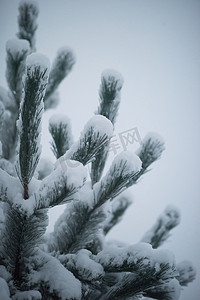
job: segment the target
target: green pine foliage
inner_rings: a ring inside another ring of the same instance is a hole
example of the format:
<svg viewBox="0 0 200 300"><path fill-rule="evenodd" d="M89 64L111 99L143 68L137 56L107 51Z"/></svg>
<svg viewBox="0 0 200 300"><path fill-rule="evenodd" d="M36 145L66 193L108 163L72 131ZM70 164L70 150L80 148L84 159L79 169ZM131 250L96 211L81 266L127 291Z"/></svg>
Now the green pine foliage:
<svg viewBox="0 0 200 300"><path fill-rule="evenodd" d="M41 146L40 142L42 115L45 110L56 106L58 102L57 91L59 85L70 72L75 62L73 51L69 48L60 48L50 70L48 60L42 55L36 53L35 35L37 27L38 5L34 0L22 0L19 5L18 27L17 39L9 40L6 47L7 57L6 75L8 90L0 88L0 236L1 240L0 251L0 299L5 300L40 300L103 300L114 299L119 300L149 298L171 300L179 299L181 288L195 279L195 269L190 262L182 262L177 265L171 252L158 249L168 238L172 229L179 224L180 214L174 207L167 207L155 224L144 236L140 243L128 247L117 242L107 242L106 235L122 218L132 201L132 196L125 191L138 182L142 175L148 172L152 163L159 159L164 149L164 143L158 135L150 134L144 139L136 154L125 151L116 156L106 174L102 176L108 156L109 145L118 112L123 79L119 73L112 70L103 72L99 92L99 105L95 114L84 127L77 142L73 143L70 121L66 116L60 115L50 118L49 129L52 138L51 145L56 161L53 168L46 162L40 163ZM45 234L48 223L48 209L59 205L65 205L63 212L55 224L54 231L49 234ZM90 173L87 179L87 168L90 167Z"/></svg>

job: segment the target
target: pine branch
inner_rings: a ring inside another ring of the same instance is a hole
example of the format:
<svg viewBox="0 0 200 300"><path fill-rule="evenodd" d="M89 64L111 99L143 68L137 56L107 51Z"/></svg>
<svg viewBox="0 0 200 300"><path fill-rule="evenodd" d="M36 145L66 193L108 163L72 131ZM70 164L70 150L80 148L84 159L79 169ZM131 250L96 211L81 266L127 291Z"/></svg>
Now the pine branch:
<svg viewBox="0 0 200 300"><path fill-rule="evenodd" d="M134 245L128 246L119 247L114 245L105 247L102 251L98 253L95 259L96 262L102 265L106 273L135 272L133 273L144 272L146 265L155 270L155 271L159 271L162 265L169 265L170 267L169 273L165 274L167 276L173 273L174 275L175 268L175 264L174 257L171 252L165 250L161 250L153 249L151 245L144 243L139 243Z"/></svg>
<svg viewBox="0 0 200 300"><path fill-rule="evenodd" d="M78 142L75 143L69 150L64 157L66 159L70 159L78 161L85 165L92 161L95 157L96 153L100 150L103 145L107 144L111 137L113 133L113 127L110 121L104 117L102 116L93 116L87 123L84 128L83 132L82 132Z"/></svg>
<svg viewBox="0 0 200 300"><path fill-rule="evenodd" d="M170 270L170 266L166 264L161 266L161 270L158 272L148 266L146 266L141 270L143 271L136 273L138 274L132 273L128 273L123 276L121 276L121 280L115 285L109 289L107 293L100 298L102 300L116 299L117 300L122 299L123 296L125 298L124 299L140 295L151 288L158 287L163 284L164 281L168 282L168 279L173 278L173 274L166 276L166 273ZM157 298L160 299L166 299L164 298ZM174 298L169 298L172 299Z"/></svg>
<svg viewBox="0 0 200 300"><path fill-rule="evenodd" d="M40 210L35 212L32 216L28 217L22 214L16 209L9 207L6 217L5 226L3 233L2 240L2 253L3 257L6 262L8 270L12 275L14 280L18 285L22 280L23 276L27 276L26 270L25 266L31 256L35 253L36 249L35 247L40 244L41 238L46 230L48 224L48 220L47 215L45 210Z"/></svg>
<svg viewBox="0 0 200 300"><path fill-rule="evenodd" d="M101 237L99 240L99 232L105 226L101 223L105 223L106 215L104 209L102 206L105 202L118 194L124 187L129 179L130 179L137 173L140 168L141 163L138 157L137 157L127 152L119 155L114 161L107 175L103 178L101 183L94 186L94 195L91 189L86 189L87 193L83 190L79 191L82 201L75 203L67 207L66 211L58 220L54 230L54 234L55 240L52 247L58 247L54 250L60 251L60 253L65 253L74 252L74 253L82 248L86 248L90 250L94 253L96 253L102 249ZM89 199L84 200L86 193ZM90 241L98 241L95 246L95 243Z"/></svg>
<svg viewBox="0 0 200 300"><path fill-rule="evenodd" d="M103 268L100 264L95 262L92 253L87 250L83 249L77 252L77 254L73 254L61 255L58 257L61 263L70 271L80 280L88 283L94 283L94 285L96 281L101 281L105 273Z"/></svg>
<svg viewBox="0 0 200 300"><path fill-rule="evenodd" d="M106 273L104 278L103 295L101 299L111 299L112 296L115 299L129 299L129 297L134 297L142 294L146 295L150 289L158 289L168 283L168 280L175 276L175 265L173 256L168 252L164 250L153 250L149 244L138 244L127 247L108 247L103 249L96 257L95 261L99 263L103 266ZM165 293L168 294L173 290L165 287ZM157 299L165 299L164 297Z"/></svg>
<svg viewBox="0 0 200 300"><path fill-rule="evenodd" d="M84 248L88 249L94 253L96 253L102 249L102 242L100 236L101 236L102 224L105 221L106 215L103 208L93 211L91 206L92 204L88 202L87 197L84 202L84 194L83 191L81 197L82 201L76 201L69 204L66 208L64 212L57 221L55 227L54 226L53 240L50 244L50 251L54 250L58 251L63 254L70 253L75 253L79 250Z"/></svg>
<svg viewBox="0 0 200 300"><path fill-rule="evenodd" d="M86 171L84 167L80 164L75 168L70 168L68 163L68 167L66 170L62 170L62 167L60 166L44 179L43 180L39 189L34 195L36 203L36 207L37 209L53 207L54 206L66 203L76 198L75 194L83 185L85 181L86 177Z"/></svg>
<svg viewBox="0 0 200 300"><path fill-rule="evenodd" d="M99 232L102 232L103 224L105 222L106 216L104 209L102 206L105 202L118 194L127 183L128 180L137 173L140 168L141 163L139 158L129 153L121 153L114 161L107 175L103 178L101 183L94 186L94 195L91 189L86 189L87 193L83 189L80 194L82 201L74 203L67 207L66 211L58 220L54 230L54 241L52 247L61 253L65 253L74 252L74 253L82 248L86 248L90 250L94 253L98 253L102 248L101 235L99 237ZM90 198L84 201L85 194L87 194ZM96 243L92 242L90 241L96 241Z"/></svg>
<svg viewBox="0 0 200 300"><path fill-rule="evenodd" d="M136 153L140 158L142 162L143 173L144 172L145 172L150 165L161 157L162 152L165 150L164 142L162 138L157 134L153 133L150 133L143 139L141 147L138 149Z"/></svg>
<svg viewBox="0 0 200 300"><path fill-rule="evenodd" d="M196 275L196 268L192 265L190 261L182 261L181 263L177 264L177 268L178 276L176 276L176 278L179 282L181 286L186 286L195 279Z"/></svg>
<svg viewBox="0 0 200 300"><path fill-rule="evenodd" d="M132 200L129 195L128 196L126 192L124 192L113 200L112 203L111 212L105 223L104 228L104 233L105 235L116 225L121 221L122 217L126 211L128 207L132 204Z"/></svg>
<svg viewBox="0 0 200 300"><path fill-rule="evenodd" d="M54 165L51 160L42 157L40 160L36 169L36 178L38 178L38 180L42 180L49 175L50 175L54 168Z"/></svg>
<svg viewBox="0 0 200 300"><path fill-rule="evenodd" d="M162 153L165 149L163 140L158 134L152 133L150 133L143 139L142 144L138 150L136 151L136 155L141 159L142 163L142 167L140 171L133 179L132 181L131 179L127 185L127 188L132 185L137 183L138 180L141 176L149 171L148 167L154 162L160 158Z"/></svg>
<svg viewBox="0 0 200 300"><path fill-rule="evenodd" d="M161 285L165 282L174 277L175 273L175 268L174 259L169 252L162 250L154 250L147 244L140 244L125 248L113 248L113 247L105 249L98 254L95 260L104 267L105 272L120 272L118 277L114 277L113 285L110 280L107 291L100 299L121 299L121 297L125 298L136 296L147 291L151 288L157 287Z"/></svg>
<svg viewBox="0 0 200 300"><path fill-rule="evenodd" d="M32 51L35 51L35 34L37 27L37 19L39 11L38 6L36 1L32 0L22 0L19 5L19 11L18 22L19 32L18 30L17 36L21 39L25 39L29 41Z"/></svg>
<svg viewBox="0 0 200 300"><path fill-rule="evenodd" d="M109 142L108 144L102 147L95 156L95 158L92 162L91 168L91 172L90 177L91 177L92 185L93 185L99 181L102 175L104 170L105 164L107 160L109 152Z"/></svg>
<svg viewBox="0 0 200 300"><path fill-rule="evenodd" d="M100 206L104 203L109 199L113 199L115 197L125 189L128 184L134 180L141 168L141 162L139 158L135 155L127 151L125 151L116 156L107 174L103 178L100 182L95 184L94 188L96 207Z"/></svg>
<svg viewBox="0 0 200 300"><path fill-rule="evenodd" d="M168 281L169 279L174 277L173 272L169 273L171 269L169 265L167 264L163 264L160 271L156 271L155 268L152 268L148 265L144 265L146 266L139 271L141 272L133 273L128 273L122 274L121 279L113 286L109 288L107 293L103 295L100 299L103 300L116 299L117 300L124 298L124 299L133 297L141 295L147 291L151 288L158 287L163 284L164 281ZM161 298L164 299L166 298Z"/></svg>
<svg viewBox="0 0 200 300"><path fill-rule="evenodd" d="M62 81L69 73L72 69L72 68L75 63L75 57L73 52L70 48L64 47L60 49L59 50L56 57L54 61L49 75L49 79L47 88L44 100L45 109L48 109L54 106L54 102L52 102L50 98L54 92L55 92L59 85Z"/></svg>
<svg viewBox="0 0 200 300"><path fill-rule="evenodd" d="M19 107L22 95L22 76L24 75L25 69L25 62L26 58L30 51L30 49L28 41L24 40L16 39L12 39L7 42L6 46L7 56L7 61L6 78L10 89L16 102L18 109Z"/></svg>
<svg viewBox="0 0 200 300"><path fill-rule="evenodd" d="M151 244L153 248L157 248L163 244L168 238L170 236L169 232L180 223L180 216L179 212L176 208L169 206L165 209L164 213L158 218L158 219L154 226L146 233L145 234L141 240L141 242L145 242Z"/></svg>
<svg viewBox="0 0 200 300"><path fill-rule="evenodd" d="M117 72L113 70L107 70L102 73L101 79L101 83L99 93L100 101L97 113L98 114L102 115L109 119L113 124L114 125L117 115L120 99L120 91L122 87L123 83L123 79L120 73Z"/></svg>
<svg viewBox="0 0 200 300"><path fill-rule="evenodd" d="M43 108L43 99L47 83L48 77L48 60L44 57L38 54L31 54L27 59L27 66L25 83L24 88L24 98L22 102L21 107L19 123L19 152L18 163L16 168L18 176L24 188L24 198L27 199L28 197L28 185L32 178L38 163L40 155L40 147L39 143L40 131L40 126Z"/></svg>
<svg viewBox="0 0 200 300"><path fill-rule="evenodd" d="M73 274L69 271L55 258L48 254L38 251L38 255L34 259L35 268L29 276L30 282L38 287L39 285L39 290L42 295L44 299L53 299L57 300L62 299L70 300L75 299L81 299L81 284L79 280L75 278Z"/></svg>
<svg viewBox="0 0 200 300"><path fill-rule="evenodd" d="M174 278L175 279L171 279L170 281L155 287L151 288L146 291L145 290L144 296L151 297L149 298L164 300L162 299L169 300L178 300L180 296L181 288L178 281Z"/></svg>
<svg viewBox="0 0 200 300"><path fill-rule="evenodd" d="M120 101L120 91L122 87L123 83L122 76L118 72L111 70L107 70L102 73L101 82L99 93L100 102L98 107L97 114L102 115L108 118L114 126L116 119L117 115ZM91 179L93 185L100 180L108 155L108 146L105 145L96 155L91 167Z"/></svg>
<svg viewBox="0 0 200 300"><path fill-rule="evenodd" d="M52 136L53 140L51 143L52 149L53 152L57 159L66 153L67 150L71 147L72 143L72 137L70 120L64 115L53 115L50 120L49 123L49 130Z"/></svg>

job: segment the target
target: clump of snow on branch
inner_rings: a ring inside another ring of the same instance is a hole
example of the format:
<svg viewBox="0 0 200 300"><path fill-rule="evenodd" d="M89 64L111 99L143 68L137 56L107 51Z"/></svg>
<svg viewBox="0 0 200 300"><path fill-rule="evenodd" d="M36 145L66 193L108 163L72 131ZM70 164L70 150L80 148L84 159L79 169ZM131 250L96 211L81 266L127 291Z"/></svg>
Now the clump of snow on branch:
<svg viewBox="0 0 200 300"><path fill-rule="evenodd" d="M131 173L136 173L140 171L142 166L142 163L139 157L133 153L129 151L123 151L115 157L112 163L111 169L112 168L116 166L120 166L123 161L126 164L123 172L124 176ZM117 167L116 168L117 170Z"/></svg>
<svg viewBox="0 0 200 300"><path fill-rule="evenodd" d="M74 196L83 185L86 179L87 171L85 167L80 163L77 164L79 165L73 166L78 162L74 162L70 160L66 160L64 165L58 165L56 169L48 176L44 178L38 191L33 195L36 201L36 205L38 208L45 207L47 208L56 204L63 204L64 202L72 200L72 193L74 198L79 197L79 195Z"/></svg>
<svg viewBox="0 0 200 300"><path fill-rule="evenodd" d="M124 80L121 74L115 70L111 69L107 69L102 72L101 79L102 81L105 80L106 84L108 88L108 89L112 87L113 82L117 83L116 84L116 89L117 91L121 90L122 86L123 86Z"/></svg>
<svg viewBox="0 0 200 300"><path fill-rule="evenodd" d="M35 299L40 300L42 299L42 296L40 292L35 290L31 290L29 291L17 291L13 298L11 299L16 300L22 300L26 299L27 300L31 300Z"/></svg>
<svg viewBox="0 0 200 300"><path fill-rule="evenodd" d="M51 293L56 292L60 299L63 300L77 299L77 300L81 299L81 284L79 280L75 278L73 274L69 271L61 264L59 263L57 259L49 255L43 253L40 258L39 255L37 262L41 264L42 266L39 271L33 271L30 275L30 280L33 284L41 282L45 283L48 287Z"/></svg>
<svg viewBox="0 0 200 300"><path fill-rule="evenodd" d="M137 264L142 258L144 264L150 264L150 266L155 267L158 272L160 269L162 264L168 264L172 269L175 265L175 260L174 256L170 251L166 250L161 250L153 249L151 245L146 243L139 243L134 245L126 247L109 246L105 246L103 250L97 254L95 261L99 262L102 266L106 266L110 265L119 266L123 265L126 260L128 265Z"/></svg>
<svg viewBox="0 0 200 300"><path fill-rule="evenodd" d="M188 283L193 281L195 279L196 275L196 268L192 265L190 261L183 261L177 264L177 266L178 276L176 277L181 285L183 286L187 286Z"/></svg>
<svg viewBox="0 0 200 300"><path fill-rule="evenodd" d="M8 40L6 44L6 51L10 53L15 61L18 58L16 57L20 55L24 52L29 52L30 50L29 42L27 40L23 39L20 39L15 38Z"/></svg>
<svg viewBox="0 0 200 300"><path fill-rule="evenodd" d="M44 157L43 156L40 160L36 169L36 177L38 177L38 179L42 179L49 175L53 171L54 167L53 163L48 159Z"/></svg>
<svg viewBox="0 0 200 300"><path fill-rule="evenodd" d="M75 54L72 48L68 46L64 46L60 48L59 49L57 52L57 59L62 60L66 61L67 59L68 68L66 68L65 73L66 71L65 76L69 73L69 72L74 64L75 64L76 60ZM54 64L56 68L57 63L58 63L56 59L54 63Z"/></svg>
<svg viewBox="0 0 200 300"><path fill-rule="evenodd" d="M77 166L76 163L78 162L70 160L67 160L66 159L64 167L63 165L58 165L54 171L47 177L44 179L42 185L44 185L44 186L48 184L50 186L55 182L59 182L59 178L64 175L67 180L68 185L72 185L77 189L81 187L85 181L87 176L87 170L80 162ZM73 166L76 165L76 167Z"/></svg>
<svg viewBox="0 0 200 300"><path fill-rule="evenodd" d="M64 159L72 159L77 160L82 162L82 158L84 160L83 164L87 164L90 160L94 158L94 156L103 145L109 141L113 134L113 126L111 122L106 117L98 115L95 115L86 123L78 141L72 145L72 147L68 150L64 156ZM60 159L63 160L63 158Z"/></svg>
<svg viewBox="0 0 200 300"><path fill-rule="evenodd" d="M162 153L165 149L163 138L158 134L157 133L149 132L143 140L141 145L137 151L136 152L136 153L141 159L143 163L143 168L145 169L152 163L160 158Z"/></svg>
<svg viewBox="0 0 200 300"><path fill-rule="evenodd" d="M16 35L21 39L27 39L30 43L32 50L35 50L35 32L37 28L37 18L39 13L39 9L37 1L31 0L21 0L19 4L19 14L18 19L19 31Z"/></svg>
<svg viewBox="0 0 200 300"><path fill-rule="evenodd" d="M60 124L63 123L61 124L71 125L70 119L64 114L55 114L49 119L49 123L55 126Z"/></svg>
<svg viewBox="0 0 200 300"><path fill-rule="evenodd" d="M26 60L27 72L33 73L35 72L35 68L39 68L41 73L47 70L47 74L48 74L50 67L50 62L48 58L44 55L39 53L33 53L29 55L28 55Z"/></svg>
<svg viewBox="0 0 200 300"><path fill-rule="evenodd" d="M171 205L170 205L168 206L167 206L163 213L158 219L157 221L149 231L143 236L142 241L145 242L152 244L153 247L156 248L162 244L170 235L170 230L177 226L180 222L180 215L179 210L175 207Z"/></svg>
<svg viewBox="0 0 200 300"><path fill-rule="evenodd" d="M81 138L88 132L90 128L93 128L94 132L98 132L101 136L106 135L109 137L107 138L111 138L113 134L113 126L111 122L105 117L100 115L95 115L87 122L84 128L84 129L81 134Z"/></svg>
<svg viewBox="0 0 200 300"><path fill-rule="evenodd" d="M80 276L86 280L92 281L93 280L98 280L104 276L105 274L103 267L98 263L94 261L93 256L91 252L85 249L83 249L79 251L78 250L77 254L73 254L61 255L60 254L59 259L67 268L67 269L76 271L79 275Z"/></svg>
<svg viewBox="0 0 200 300"><path fill-rule="evenodd" d="M0 299L5 300L11 300L10 295L9 287L8 286L6 281L2 278L0 278Z"/></svg>

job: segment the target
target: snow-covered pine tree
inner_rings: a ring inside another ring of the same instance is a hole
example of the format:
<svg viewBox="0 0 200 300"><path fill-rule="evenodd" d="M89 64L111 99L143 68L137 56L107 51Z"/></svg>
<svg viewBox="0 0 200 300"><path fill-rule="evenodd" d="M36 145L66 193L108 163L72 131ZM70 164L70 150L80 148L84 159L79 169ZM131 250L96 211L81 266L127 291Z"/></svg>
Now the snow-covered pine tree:
<svg viewBox="0 0 200 300"><path fill-rule="evenodd" d="M154 298L163 300L178 299L180 294L181 286L185 286L195 278L195 270L190 262L182 262L176 265L173 254L166 250L157 249L168 237L170 232L179 222L180 216L176 208L168 207L149 231L144 236L138 244L123 247L120 243L106 243L105 235L118 223L131 202L131 197L125 190L138 182L139 178L149 170L149 166L160 157L165 145L158 135L152 134L147 135L136 155L126 151L116 156L106 175L102 176L108 153L109 141L112 136L120 101L120 93L123 83L121 75L113 71L106 71L102 73L99 95L100 102L96 113L85 126L78 141L73 143L69 119L65 116L54 116L50 119L49 130L52 136L52 149L57 159L53 170L46 164L38 166L41 151L40 140L41 122L43 111L53 107L58 103L56 93L60 82L66 77L71 70L75 61L71 48L61 48L50 70L48 59L42 55L36 53L35 34L37 27L38 6L34 0L24 0L20 2L18 22L19 26L18 38L8 41L6 46L7 56L7 66L6 75L8 90L0 88L0 127L1 132L0 154L0 232L1 236L0 255L0 300L13 299L17 300L62 299L83 299L94 300ZM47 212L49 208L66 203L66 209L56 222L54 230L51 234L45 235L48 219ZM86 164L90 164L91 173L87 175Z"/></svg>

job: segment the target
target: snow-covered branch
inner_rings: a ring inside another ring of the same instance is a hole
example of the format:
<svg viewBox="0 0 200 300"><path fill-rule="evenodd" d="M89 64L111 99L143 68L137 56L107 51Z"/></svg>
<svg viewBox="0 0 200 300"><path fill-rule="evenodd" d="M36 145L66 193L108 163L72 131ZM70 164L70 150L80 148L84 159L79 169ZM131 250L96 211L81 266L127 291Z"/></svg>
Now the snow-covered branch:
<svg viewBox="0 0 200 300"><path fill-rule="evenodd" d="M157 248L161 245L167 240L170 235L170 231L180 223L180 214L176 207L170 206L166 207L166 208L163 213L158 219L151 229L147 232L145 234L141 240L142 242L146 242L151 244L153 248Z"/></svg>
<svg viewBox="0 0 200 300"><path fill-rule="evenodd" d="M19 137L19 153L17 167L16 167L18 176L24 188L24 198L27 199L28 197L28 185L32 178L38 163L41 151L40 146L40 140L41 120L43 109L43 99L48 79L48 74L49 62L47 58L42 55L38 54L32 54L27 57L26 68L26 75L24 87L24 97L21 104L21 108L20 115L18 123Z"/></svg>

